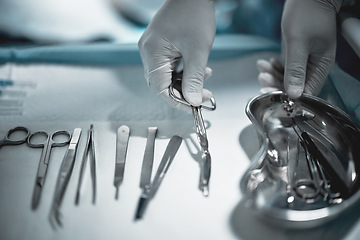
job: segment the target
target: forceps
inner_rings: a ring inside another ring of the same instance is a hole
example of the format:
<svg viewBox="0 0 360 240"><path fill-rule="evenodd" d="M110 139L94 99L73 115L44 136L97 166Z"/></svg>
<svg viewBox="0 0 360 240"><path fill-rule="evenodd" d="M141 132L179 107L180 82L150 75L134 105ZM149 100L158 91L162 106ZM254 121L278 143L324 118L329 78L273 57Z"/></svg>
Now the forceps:
<svg viewBox="0 0 360 240"><path fill-rule="evenodd" d="M88 132L88 136L87 141L82 160L81 165L79 177L76 194L75 204L77 205L79 204L80 196L82 188L82 183L84 176L87 162L89 153L90 153L90 166L92 185L92 200L93 204L95 204L96 198L96 169L95 152L94 137L93 124L91 124L89 129Z"/></svg>
<svg viewBox="0 0 360 240"><path fill-rule="evenodd" d="M306 185L301 183L297 186L303 188L304 186L313 188L315 191L313 195L311 194L307 196L304 195L305 198L313 199L325 190L324 199L330 198L331 199L338 196L338 194L345 199L349 197L349 190L346 184L327 160L318 148L315 143L307 132L302 130L296 122L294 118L292 118L294 124L293 128L299 139L305 151L305 155L311 176L313 180L304 180ZM330 183L326 176L330 178Z"/></svg>
<svg viewBox="0 0 360 240"><path fill-rule="evenodd" d="M199 188L203 193L204 197L209 195L209 183L211 172L211 158L210 153L208 147L208 142L206 130L201 111L203 109L213 111L216 109L216 105L215 98L210 98L211 106L201 105L197 107L191 105L185 100L180 91L181 98L176 96L174 92L174 81L169 87L169 95L176 101L191 107L194 120L194 125L198 141L202 149L202 155L201 170L200 175Z"/></svg>
<svg viewBox="0 0 360 240"><path fill-rule="evenodd" d="M20 126L19 126L9 130L5 137L2 139L4 140L0 140L0 150L3 146L10 145L19 145L26 142L30 134L29 130L27 128ZM21 132L25 133L25 136L20 138L20 139L13 137L12 136L17 132Z"/></svg>
<svg viewBox="0 0 360 240"><path fill-rule="evenodd" d="M37 148L43 148L38 168L36 178L35 184L33 192L32 203L32 209L36 209L40 201L41 194L45 181L47 171L50 159L51 151L52 147L59 147L67 145L70 141L72 135L67 131L57 131L50 135L43 131L38 131L29 135L27 142L30 147ZM45 137L45 141L39 143L33 138L36 136L41 136ZM55 140L59 136L64 136L67 138L64 140Z"/></svg>

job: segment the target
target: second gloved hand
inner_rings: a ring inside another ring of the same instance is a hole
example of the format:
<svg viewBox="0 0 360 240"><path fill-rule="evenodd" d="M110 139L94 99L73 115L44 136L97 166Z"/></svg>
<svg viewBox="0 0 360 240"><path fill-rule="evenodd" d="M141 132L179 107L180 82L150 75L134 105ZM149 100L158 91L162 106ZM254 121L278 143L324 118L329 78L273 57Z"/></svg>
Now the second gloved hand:
<svg viewBox="0 0 360 240"><path fill-rule="evenodd" d="M141 57L144 65L145 77L154 93L161 96L165 101L174 106L185 110L189 108L174 101L169 95L168 87L171 85L173 72L175 72L181 58L183 59L182 93L186 101L194 106L198 106L204 101L209 100L212 96L210 91L203 89L203 82L207 76L211 75L211 70L206 68L208 58L214 38L216 29L215 20L214 5L213 1L207 0L167 0L156 14L145 31L138 43Z"/></svg>
<svg viewBox="0 0 360 240"><path fill-rule="evenodd" d="M282 29L283 51L285 59L284 86L287 93L291 98L299 98L303 92L315 95L319 93L335 60L336 42L336 12L337 6L334 5L334 1L329 0L287 0L285 4L282 20ZM341 1L337 0L335 2Z"/></svg>

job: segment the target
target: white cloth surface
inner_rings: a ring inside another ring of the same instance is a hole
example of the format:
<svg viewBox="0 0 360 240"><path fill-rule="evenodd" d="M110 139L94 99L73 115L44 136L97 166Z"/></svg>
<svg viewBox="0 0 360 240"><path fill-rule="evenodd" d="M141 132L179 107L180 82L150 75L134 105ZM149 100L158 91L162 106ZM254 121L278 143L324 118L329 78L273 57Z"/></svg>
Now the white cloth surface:
<svg viewBox="0 0 360 240"><path fill-rule="evenodd" d="M210 185L210 197L204 198L198 189L199 171L199 154L191 142L190 137L196 142L191 115L174 110L150 92L143 77L142 66L96 67L42 64L24 65L18 64L1 66L0 78L9 78L21 83L34 83L36 87L12 86L26 91L20 115L0 115L0 139L10 128L20 125L27 127L32 131L43 130L50 132L62 129L71 131L80 126L83 131L73 173L62 206L64 227L54 231L47 220L59 167L66 148L54 148L39 209L33 212L30 206L35 175L41 151L27 146L6 146L0 149L0 215L0 233L0 239L141 239L230 239L319 239L326 236L355 240L360 228L360 221L353 216L351 224L342 218L329 224L311 229L295 230L273 225L274 221L257 218L256 214L241 205L240 178L247 168L251 158L259 148L255 131L244 112L247 102L259 92L260 87L257 80L256 60L260 58L267 59L275 53L259 53L236 58L208 62L214 74L205 84L213 92L217 102L217 110L213 112L202 111L208 126L209 149L212 157L212 175ZM182 136L184 140L156 196L149 204L143 220L137 222L133 220L137 204L141 191L139 187L140 173L148 126L158 126L159 130L155 146L155 168L158 164L170 137L175 134ZM98 185L98 200L95 206L91 204L90 178L87 184L79 206L74 205L76 186L88 127L94 123ZM116 129L123 124L129 125L131 130L124 181L120 187L119 201L114 200L115 190L112 184L114 171Z"/></svg>

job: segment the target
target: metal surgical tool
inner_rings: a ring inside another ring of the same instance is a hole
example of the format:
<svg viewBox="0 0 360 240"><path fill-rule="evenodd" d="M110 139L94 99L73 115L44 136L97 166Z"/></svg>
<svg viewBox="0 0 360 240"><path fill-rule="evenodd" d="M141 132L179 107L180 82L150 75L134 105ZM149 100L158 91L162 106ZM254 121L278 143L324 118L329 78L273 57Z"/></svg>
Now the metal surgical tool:
<svg viewBox="0 0 360 240"><path fill-rule="evenodd" d="M10 145L19 145L26 142L30 134L29 130L27 128L20 126L10 129L6 135L3 140L0 140L0 150L3 146ZM22 132L24 136L20 137L20 140L19 138L14 136L17 132Z"/></svg>
<svg viewBox="0 0 360 240"><path fill-rule="evenodd" d="M142 169L141 174L141 178L140 185L143 190L142 194L141 194L137 208L135 219L141 219L148 203L155 195L159 187L175 156L182 142L182 138L178 136L173 136L170 140L161 161L156 173L153 181L150 183L152 169L150 165L151 161L151 156L144 156ZM150 150L148 151L151 152L151 144L146 146L146 150ZM149 137L152 138L152 136Z"/></svg>
<svg viewBox="0 0 360 240"><path fill-rule="evenodd" d="M138 219L142 216L144 209L142 206L148 197L150 189L151 177L153 165L154 155L155 140L157 131L157 127L149 127L148 130L148 135L143 160L141 172L140 185L141 190L142 188L142 193L139 200L138 209L135 218Z"/></svg>
<svg viewBox="0 0 360 240"><path fill-rule="evenodd" d="M206 129L202 115L201 110L204 109L212 111L216 110L216 103L213 97L210 100L211 104L210 108L209 106L201 105L197 107L191 105L186 101L185 101L183 97L178 97L174 92L174 83L169 88L169 93L172 98L176 101L191 107L194 120L194 125L198 141L202 149L202 157L200 177L199 184L199 188L203 193L204 197L209 195L209 183L211 172L211 158L210 153L208 147L208 141L207 136ZM181 92L180 93L181 96Z"/></svg>
<svg viewBox="0 0 360 240"><path fill-rule="evenodd" d="M60 209L61 204L68 184L71 176L74 165L76 154L78 144L81 133L81 128L75 128L67 151L62 162L59 172L56 185L53 201L49 217L50 223L55 227L53 220L54 220L60 225L62 225Z"/></svg>
<svg viewBox="0 0 360 240"><path fill-rule="evenodd" d="M338 193L339 193L342 198L346 199L349 195L349 190L346 184L331 165L325 158L312 139L308 133L300 128L298 124L296 123L295 118L292 119L294 124L293 128L299 139L305 151L307 163L308 165L310 174L312 179L310 180L305 179L295 185L296 189L294 190L300 189L313 188L314 190L313 194L306 194L302 196L306 199L313 199L321 193L324 195L324 199L330 199ZM330 178L331 183L330 185L326 176Z"/></svg>
<svg viewBox="0 0 360 240"><path fill-rule="evenodd" d="M116 155L115 163L114 184L116 191L115 198L118 199L119 193L119 187L123 180L126 160L126 156L130 131L129 127L124 125L118 128L117 133Z"/></svg>
<svg viewBox="0 0 360 240"><path fill-rule="evenodd" d="M77 188L76 195L75 204L78 205L79 203L82 188L82 184L85 172L88 156L89 154L90 162L90 168L92 184L92 203L95 204L96 200L96 165L95 156L94 135L93 126L91 123L90 128L88 131L88 136L83 156L81 164L80 171Z"/></svg>
<svg viewBox="0 0 360 240"><path fill-rule="evenodd" d="M50 159L51 151L52 147L59 147L67 145L70 141L72 135L67 131L58 131L50 135L43 131L38 131L30 134L27 140L29 146L36 148L43 148L38 168L36 178L33 194L32 201L32 209L36 209L40 201L41 194L44 186L47 171ZM40 137L41 136L46 137L45 141L39 143L35 140L36 136ZM58 141L54 139L60 136L65 136L66 139L62 141L60 140Z"/></svg>

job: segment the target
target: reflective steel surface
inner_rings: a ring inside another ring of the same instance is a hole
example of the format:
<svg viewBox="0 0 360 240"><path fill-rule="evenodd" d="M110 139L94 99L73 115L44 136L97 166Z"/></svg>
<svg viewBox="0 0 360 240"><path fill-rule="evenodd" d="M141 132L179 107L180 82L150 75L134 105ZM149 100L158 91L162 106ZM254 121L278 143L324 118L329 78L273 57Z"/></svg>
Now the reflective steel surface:
<svg viewBox="0 0 360 240"><path fill-rule="evenodd" d="M305 95L294 101L290 99L282 92L273 92L256 97L249 102L246 108L246 112L259 134L262 144L258 154L254 156L251 165L244 175L241 181L241 187L248 204L265 215L291 222L323 222L335 216L357 201L360 197L359 188L360 154L360 128L344 113L323 100L313 96Z"/></svg>

